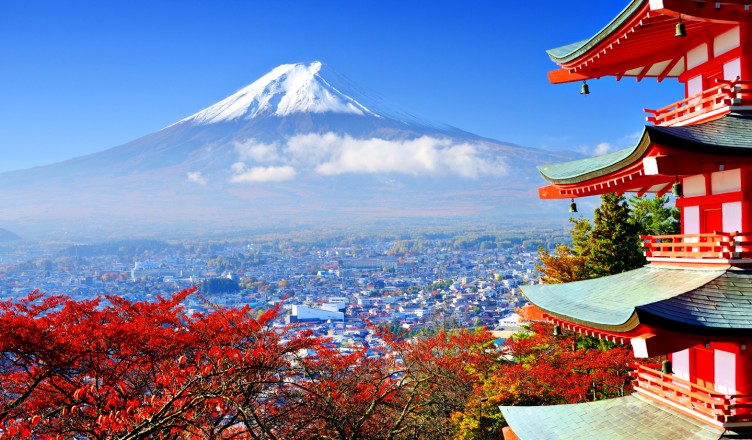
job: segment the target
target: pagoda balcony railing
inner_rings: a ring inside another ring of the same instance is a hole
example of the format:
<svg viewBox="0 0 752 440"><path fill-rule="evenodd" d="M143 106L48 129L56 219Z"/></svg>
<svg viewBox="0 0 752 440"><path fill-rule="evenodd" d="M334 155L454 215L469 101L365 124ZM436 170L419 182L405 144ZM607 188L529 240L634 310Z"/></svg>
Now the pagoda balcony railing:
<svg viewBox="0 0 752 440"><path fill-rule="evenodd" d="M728 394L714 390L680 378L672 374L663 373L659 370L647 365L631 364L630 367L636 369L630 372L635 391L662 401L674 407L718 425L729 427L752 427L752 394Z"/></svg>
<svg viewBox="0 0 752 440"><path fill-rule="evenodd" d="M705 117L725 114L737 108L746 108L752 105L752 81L742 81L738 79L733 81L723 80L716 80L718 85L665 107L656 110L644 109L647 114L651 114L645 119L655 125L674 125L693 122L692 120L701 120Z"/></svg>
<svg viewBox="0 0 752 440"><path fill-rule="evenodd" d="M735 232L731 233L719 232L712 233L663 235L641 235L640 238L643 242L644 254L649 262L692 260L709 263L726 263L738 260L748 260L752 264L752 232Z"/></svg>

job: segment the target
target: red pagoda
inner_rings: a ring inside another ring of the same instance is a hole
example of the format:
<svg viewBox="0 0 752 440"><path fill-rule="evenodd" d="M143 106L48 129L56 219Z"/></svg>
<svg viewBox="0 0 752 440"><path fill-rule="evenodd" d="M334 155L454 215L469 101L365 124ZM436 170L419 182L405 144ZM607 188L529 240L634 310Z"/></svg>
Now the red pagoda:
<svg viewBox="0 0 752 440"><path fill-rule="evenodd" d="M549 185L538 190L542 199L567 199L609 193L663 194L674 192L681 215L680 235L643 237L648 266L609 277L565 284L524 286L523 293L551 321L562 327L592 336L631 344L636 358L666 356L669 361L655 368L636 366L632 374L635 393L627 397L579 404L535 407L500 407L517 439L597 438L662 439L749 438L752 430L752 1L658 0L633 0L616 18L592 38L547 51L559 68L549 73L551 83L581 82L607 76L658 79L675 78L686 87L683 100L656 110L646 110L648 122L636 146L589 159L539 167Z"/></svg>

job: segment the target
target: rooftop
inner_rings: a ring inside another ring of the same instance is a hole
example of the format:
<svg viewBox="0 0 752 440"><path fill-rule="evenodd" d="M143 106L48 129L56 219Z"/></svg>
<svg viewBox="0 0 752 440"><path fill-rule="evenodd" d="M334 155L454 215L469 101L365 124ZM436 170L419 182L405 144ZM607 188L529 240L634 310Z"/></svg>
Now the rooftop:
<svg viewBox="0 0 752 440"><path fill-rule="evenodd" d="M635 146L599 156L538 167L539 171L552 185L538 189L541 198L565 198L595 195L607 192L634 192L641 194L647 192L666 193L678 176L718 171L720 165L726 169L752 164L752 116L747 114L729 113L711 121L685 126L646 126L639 140Z"/></svg>
<svg viewBox="0 0 752 440"><path fill-rule="evenodd" d="M742 334L752 334L752 271L734 268L697 268L649 265L638 269L606 277L563 284L523 286L522 291L530 301L550 316L606 332L621 333L632 331L642 324L695 334L732 336Z"/></svg>
<svg viewBox="0 0 752 440"><path fill-rule="evenodd" d="M636 77L638 81L651 76L659 81L668 78L678 77L685 72L685 48L697 47L708 39L733 30L738 22L750 22L752 11L739 1L718 2L705 0L697 0L692 2L633 0L622 12L603 28L590 38L548 50L549 57L561 67L548 73L552 83L561 83L599 78L604 76L627 77ZM675 36L675 27L681 15L687 37L678 45ZM725 55L732 56L733 48Z"/></svg>
<svg viewBox="0 0 752 440"><path fill-rule="evenodd" d="M501 406L500 408L506 420L520 440L545 439L575 440L594 438L614 440L625 439L659 440L674 439L716 440L722 438L723 430L712 427L638 395L631 395L626 397L576 404L541 406Z"/></svg>

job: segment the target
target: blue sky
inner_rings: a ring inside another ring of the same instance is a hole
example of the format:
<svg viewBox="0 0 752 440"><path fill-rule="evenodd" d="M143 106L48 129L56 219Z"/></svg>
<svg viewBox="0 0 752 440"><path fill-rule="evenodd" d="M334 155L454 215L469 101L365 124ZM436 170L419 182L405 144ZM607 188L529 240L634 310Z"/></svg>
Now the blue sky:
<svg viewBox="0 0 752 440"><path fill-rule="evenodd" d="M644 124L643 108L659 108L681 98L682 89L675 80L645 81L603 79L591 82L591 96L579 96L580 84L550 85L545 74L555 68L544 50L590 37L626 7L628 0L561 2L355 0L345 1L230 0L226 1L27 1L0 1L0 171L38 166L110 148L157 130L210 105L250 83L279 64L319 60L363 86L417 114L488 137L529 147L578 150L586 152L629 146Z"/></svg>

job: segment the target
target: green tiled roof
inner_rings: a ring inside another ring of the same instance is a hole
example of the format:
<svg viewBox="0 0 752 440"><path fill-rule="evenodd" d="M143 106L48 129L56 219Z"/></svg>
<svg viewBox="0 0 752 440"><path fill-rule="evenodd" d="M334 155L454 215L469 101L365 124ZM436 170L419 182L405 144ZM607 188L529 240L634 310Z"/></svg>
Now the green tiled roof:
<svg viewBox="0 0 752 440"><path fill-rule="evenodd" d="M734 270L729 270L721 276L698 288L667 300L639 307L640 321L649 324L670 321L672 328L676 330L683 328L690 331L694 328L701 327L704 334L712 334L714 329L716 333L729 333L730 329L752 335L752 271Z"/></svg>
<svg viewBox="0 0 752 440"><path fill-rule="evenodd" d="M562 284L522 286L522 290L526 297L539 308L552 315L572 322L605 330L628 331L636 327L640 323L637 313L642 306L653 305L673 298L704 286L724 274L726 270L688 269L661 266L647 266L627 272L595 279ZM679 303L675 303L672 313L682 313L682 305ZM655 307L647 309L651 313L663 317ZM747 304L748 313L752 311L752 304Z"/></svg>
<svg viewBox="0 0 752 440"><path fill-rule="evenodd" d="M552 60L556 61L557 59L561 59L581 48L591 40L590 38L586 39L548 50L547 51Z"/></svg>
<svg viewBox="0 0 752 440"><path fill-rule="evenodd" d="M732 156L745 155L752 155L752 117L732 113L706 123L684 126L646 126L636 146L627 148L603 155L579 160L537 167L542 175L549 181L555 184L572 184L582 182L605 175L630 165L641 159L651 144L656 143L682 150Z"/></svg>
<svg viewBox="0 0 752 440"><path fill-rule="evenodd" d="M606 38L617 29L644 5L645 0L633 0L614 20L592 37L581 41L556 48L547 51L551 60L559 64L565 63L581 56Z"/></svg>
<svg viewBox="0 0 752 440"><path fill-rule="evenodd" d="M672 146L679 146L684 149L706 151L710 148L719 154L752 154L752 120L751 116L732 113L706 123L683 126L646 126L646 131L651 141Z"/></svg>
<svg viewBox="0 0 752 440"><path fill-rule="evenodd" d="M520 440L580 440L584 439L623 440L672 440L676 439L715 440L720 439L723 431L693 419L635 394L626 397L576 404L531 407L527 406L505 406L499 407L505 419Z"/></svg>
<svg viewBox="0 0 752 440"><path fill-rule="evenodd" d="M572 183L597 177L607 174L611 171L633 163L635 159L631 157L636 153L638 159L642 152L638 151L638 147L634 146L598 156L561 163L539 166L538 169L545 178L552 182L561 184Z"/></svg>

